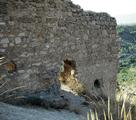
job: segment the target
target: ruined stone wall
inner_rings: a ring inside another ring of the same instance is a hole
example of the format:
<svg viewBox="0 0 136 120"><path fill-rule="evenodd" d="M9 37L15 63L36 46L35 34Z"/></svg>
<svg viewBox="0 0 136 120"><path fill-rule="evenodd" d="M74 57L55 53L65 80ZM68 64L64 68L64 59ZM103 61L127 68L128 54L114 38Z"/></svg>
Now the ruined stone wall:
<svg viewBox="0 0 136 120"><path fill-rule="evenodd" d="M5 54L16 63L17 67L17 72L13 73L8 73L1 66L0 71L2 82L8 80L7 88L13 88L19 86L26 86L21 89L24 91L45 91L50 89L50 91L57 94L59 90L59 86L57 80L61 65L63 60L67 59L71 59L76 62L77 76L79 81L84 84L87 90L90 94L94 94L98 95L105 96L109 95L114 96L118 59L118 44L116 40L116 20L105 13L85 12L79 7L73 4L72 2L64 0L16 0L4 1L0 1L1 8L0 9L0 53Z"/></svg>

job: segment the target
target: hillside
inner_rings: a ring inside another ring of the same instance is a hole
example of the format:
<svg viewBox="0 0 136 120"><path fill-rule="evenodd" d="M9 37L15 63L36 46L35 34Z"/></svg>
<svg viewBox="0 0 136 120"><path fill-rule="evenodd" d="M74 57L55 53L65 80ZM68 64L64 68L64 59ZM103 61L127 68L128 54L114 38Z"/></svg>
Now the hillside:
<svg viewBox="0 0 136 120"><path fill-rule="evenodd" d="M118 82L121 86L125 86L122 88L128 92L126 93L130 93L132 94L136 93L136 88L135 90L136 86L136 25L132 25L134 26L118 26L117 29L118 34L121 39L120 47L121 45L120 52L119 68L118 77ZM130 89L131 87L131 91Z"/></svg>
<svg viewBox="0 0 136 120"><path fill-rule="evenodd" d="M131 67L135 66L134 67L136 66L136 25L132 26L118 26L117 31L120 38L121 36L121 44L120 59L120 68L128 67L132 66Z"/></svg>

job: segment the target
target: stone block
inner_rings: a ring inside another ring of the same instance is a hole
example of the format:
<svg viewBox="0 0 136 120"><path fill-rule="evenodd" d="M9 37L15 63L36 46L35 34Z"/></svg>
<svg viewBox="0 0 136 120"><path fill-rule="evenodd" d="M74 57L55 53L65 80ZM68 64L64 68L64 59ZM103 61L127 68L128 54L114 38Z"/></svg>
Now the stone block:
<svg viewBox="0 0 136 120"><path fill-rule="evenodd" d="M7 50L5 49L0 49L0 52L5 52Z"/></svg>
<svg viewBox="0 0 136 120"><path fill-rule="evenodd" d="M22 43L21 42L21 38L20 37L16 37L15 39L15 43L18 44Z"/></svg>
<svg viewBox="0 0 136 120"><path fill-rule="evenodd" d="M20 37L24 37L25 35L25 33L23 32L21 33L19 33L18 36Z"/></svg>
<svg viewBox="0 0 136 120"><path fill-rule="evenodd" d="M8 44L4 43L6 44L3 44L4 49L5 48L8 47Z"/></svg>
<svg viewBox="0 0 136 120"><path fill-rule="evenodd" d="M1 40L0 41L1 44L5 44L9 43L9 39L7 38L5 38Z"/></svg>
<svg viewBox="0 0 136 120"><path fill-rule="evenodd" d="M14 45L14 43L10 43L9 46L13 47Z"/></svg>

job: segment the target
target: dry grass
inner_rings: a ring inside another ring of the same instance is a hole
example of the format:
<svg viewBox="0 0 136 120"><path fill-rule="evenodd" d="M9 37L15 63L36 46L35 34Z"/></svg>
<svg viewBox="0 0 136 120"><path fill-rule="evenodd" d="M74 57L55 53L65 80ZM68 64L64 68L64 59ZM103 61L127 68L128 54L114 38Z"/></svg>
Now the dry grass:
<svg viewBox="0 0 136 120"><path fill-rule="evenodd" d="M79 95L85 94L86 90L85 92L85 88L81 83L80 84L77 80L74 79L70 80L67 84L69 87Z"/></svg>
<svg viewBox="0 0 136 120"><path fill-rule="evenodd" d="M123 101L118 102L114 102L110 100L110 99L109 97L107 102L106 100L106 102L102 101L94 104L98 107L94 107L96 108L94 110L87 113L87 120L135 120L136 118L136 113L135 109L136 110L135 106L131 105L127 102L128 97L124 97Z"/></svg>
<svg viewBox="0 0 136 120"><path fill-rule="evenodd" d="M66 85L72 90L78 94L81 95L85 93L86 92L85 89L84 85L82 85L82 84L78 82L77 77L76 79L75 75L68 73L70 72L65 72L67 73L63 74L63 76L61 76L62 74L59 76L60 83Z"/></svg>
<svg viewBox="0 0 136 120"><path fill-rule="evenodd" d="M13 94L8 94L13 92L15 92L13 91L19 90L26 87L27 86L18 86L20 87L11 88L13 89L8 89L2 92L0 92L0 101L4 101L10 98L14 98L16 96ZM5 87L8 82L9 81L6 81L0 85L0 91L2 91L3 87Z"/></svg>

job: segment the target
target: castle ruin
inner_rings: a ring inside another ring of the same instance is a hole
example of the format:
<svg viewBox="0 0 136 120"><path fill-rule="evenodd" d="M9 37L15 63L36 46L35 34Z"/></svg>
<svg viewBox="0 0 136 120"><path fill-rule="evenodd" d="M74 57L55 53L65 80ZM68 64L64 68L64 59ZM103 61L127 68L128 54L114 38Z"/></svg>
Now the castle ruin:
<svg viewBox="0 0 136 120"><path fill-rule="evenodd" d="M74 61L76 74L76 78L79 83L83 85L88 94L93 95L104 97L110 96L114 98L115 91L117 70L118 64L118 54L119 50L116 31L116 22L115 18L111 17L106 13L97 13L90 11L83 11L78 5L74 5L71 1L65 0L0 0L0 55L5 56L10 60L12 60L16 66L16 71L8 72L1 64L0 71L0 75L1 77L0 84L7 83L0 89L1 93L8 89L10 90L18 87L22 88L14 91L14 92L18 93L22 93L28 95L28 93L34 94L38 93L40 97L42 95L46 97L46 94L53 95L58 95L60 88L60 83L58 79L61 72L61 68L65 61L69 61L69 65L71 64L70 61Z"/></svg>

